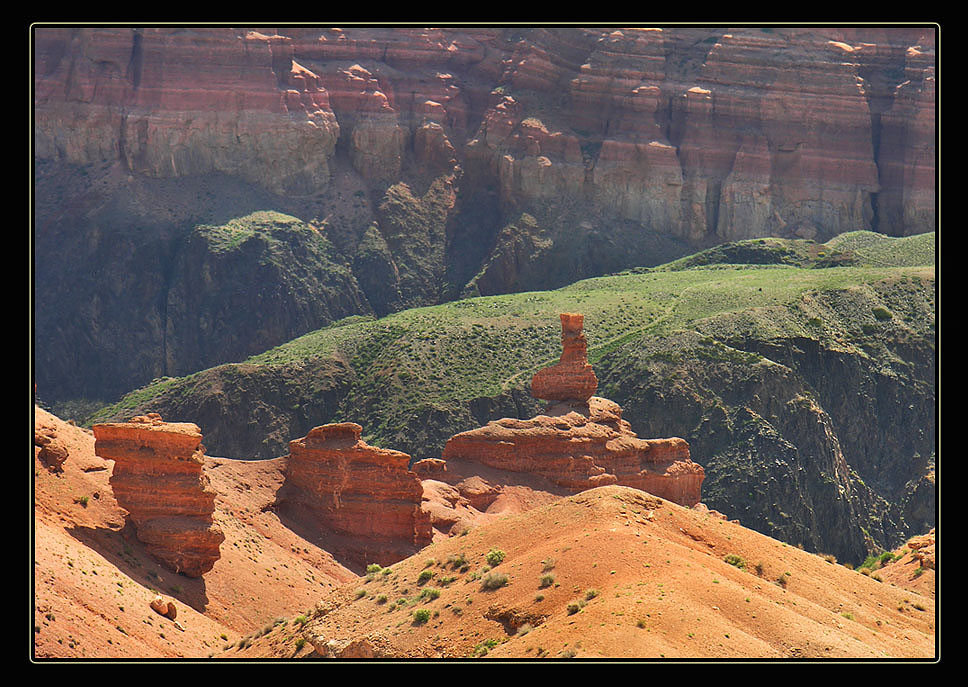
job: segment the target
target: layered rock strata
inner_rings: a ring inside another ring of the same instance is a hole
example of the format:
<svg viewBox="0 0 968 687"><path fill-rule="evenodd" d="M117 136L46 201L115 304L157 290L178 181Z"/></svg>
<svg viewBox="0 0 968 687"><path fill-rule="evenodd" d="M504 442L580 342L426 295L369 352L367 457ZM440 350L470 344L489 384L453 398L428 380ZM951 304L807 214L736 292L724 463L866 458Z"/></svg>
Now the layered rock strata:
<svg viewBox="0 0 968 687"><path fill-rule="evenodd" d="M129 520L134 523L138 539L144 543L148 552L174 571L192 577L200 577L212 568L220 556L219 548L225 536L213 520L215 494L209 487L209 480L202 470L204 450L200 428L192 423L167 423L154 413L133 418L130 422L94 425L95 451L98 456L115 461L110 483L118 504L127 511Z"/></svg>
<svg viewBox="0 0 968 687"><path fill-rule="evenodd" d="M112 399L155 378L203 369L219 361L199 356L212 338L194 335L201 321L224 333L223 318L264 339L239 355L249 356L350 314L379 315L459 297L556 288L576 280L664 262L724 241L766 236L800 237L824 241L843 231L868 230L906 236L936 229L936 30L930 26L854 27L483 28L359 27L90 27L39 26L35 31L33 67L39 381L47 399ZM273 208L318 228L333 245L332 259L323 260L294 240L289 261L259 241L210 259L221 247L198 240L192 226L222 226L231 218ZM182 289L210 279L205 269L193 273L188 260L243 274L259 268L259 293L236 294L231 276L203 300ZM269 317L279 309L239 307L238 299L288 300L300 317ZM326 272L343 285L334 296L300 302L299 293L325 291Z"/></svg>
<svg viewBox="0 0 968 687"><path fill-rule="evenodd" d="M577 492L604 485L617 484L634 487L690 508L700 502L703 467L691 461L688 444L681 438L642 439L632 432L629 423L621 418L621 407L606 398L592 397L586 403L561 403L553 405L543 414L527 420L508 418L490 422L486 426L456 435L447 442L442 455L445 460L465 460L512 472L523 472L538 475L561 487Z"/></svg>
<svg viewBox="0 0 968 687"><path fill-rule="evenodd" d="M471 461L502 470L539 475L556 485L576 492L610 484L619 484L640 489L685 506L699 504L704 469L691 461L688 443L681 438L641 439L632 431L629 423L622 419L622 408L612 401L592 395L597 387L597 380L587 360L587 344L582 333L583 315L569 313L561 315L563 350L561 362L535 374L532 390L534 397L554 400L544 413L527 420L506 418L491 422L483 427L454 435L445 446L442 459Z"/></svg>
<svg viewBox="0 0 968 687"><path fill-rule="evenodd" d="M286 479L277 499L278 505L288 512L308 516L303 522L311 522L318 535L334 534L343 538L343 544L336 544L337 552L363 563L377 562L388 565L430 543L432 535L429 516L420 509L423 490L419 476L407 468L411 457L403 452L371 446L361 439L362 427L355 423L345 422L320 426L311 430L305 437L291 441Z"/></svg>

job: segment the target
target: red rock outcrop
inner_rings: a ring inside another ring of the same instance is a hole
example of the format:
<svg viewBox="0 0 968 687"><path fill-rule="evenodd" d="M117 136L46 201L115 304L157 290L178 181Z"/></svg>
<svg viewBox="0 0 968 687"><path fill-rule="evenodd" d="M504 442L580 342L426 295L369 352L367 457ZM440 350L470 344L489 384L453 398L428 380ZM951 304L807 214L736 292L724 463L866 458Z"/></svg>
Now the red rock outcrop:
<svg viewBox="0 0 968 687"><path fill-rule="evenodd" d="M37 427L34 434L34 444L35 456L52 472L62 472L64 464L69 456L69 451L57 438L55 429L49 428L41 428Z"/></svg>
<svg viewBox="0 0 968 687"><path fill-rule="evenodd" d="M556 485L575 492L610 484L619 484L640 489L690 508L699 503L704 469L691 461L688 443L681 438L641 439L632 431L629 423L622 419L622 408L610 400L593 396L598 381L587 361L587 343L582 332L583 314L566 313L561 315L563 352L559 363L536 373L532 383L532 393L535 397L554 401L544 413L527 420L507 418L491 422L480 428L457 434L446 443L441 459L469 461L505 471L538 475Z"/></svg>
<svg viewBox="0 0 968 687"><path fill-rule="evenodd" d="M94 425L95 451L98 456L115 461L110 483L118 504L128 512L129 519L134 523L138 539L143 542L150 553L171 569L191 577L200 577L212 568L220 556L219 547L224 539L222 531L213 521L215 493L209 489L209 480L202 470L204 450L200 428L192 423L167 423L153 413L146 416L139 416L126 423L110 423Z"/></svg>
<svg viewBox="0 0 968 687"><path fill-rule="evenodd" d="M621 407L607 399L592 397L585 403L560 403L552 406L543 414L527 420L508 418L490 422L486 426L455 435L446 443L442 456L444 460L460 460L476 462L497 469L538 475L559 486L576 492L610 484L619 484L637 488L685 506L692 506L700 502L700 489L704 474L703 468L691 461L687 442L679 438L645 440L638 437L621 417Z"/></svg>
<svg viewBox="0 0 968 687"><path fill-rule="evenodd" d="M410 554L431 542L430 517L420 509L423 493L420 478L408 468L410 456L403 452L370 446L361 439L362 427L356 423L345 422L320 426L311 430L305 437L291 441L285 482L276 500L285 511L300 514L302 523L311 522L318 535L335 534L343 540L335 545L336 552L362 563L378 562L386 565Z"/></svg>
<svg viewBox="0 0 968 687"><path fill-rule="evenodd" d="M536 373L532 379L532 396L544 400L585 402L592 397L597 389L598 381L593 369L587 359L587 341L583 333L584 315L571 313L560 314L562 329L562 345L563 349L559 362Z"/></svg>
<svg viewBox="0 0 968 687"><path fill-rule="evenodd" d="M922 568L935 569L936 565L936 537L935 530L933 527L927 534L915 537L908 541L907 547L912 550L915 558L919 561Z"/></svg>

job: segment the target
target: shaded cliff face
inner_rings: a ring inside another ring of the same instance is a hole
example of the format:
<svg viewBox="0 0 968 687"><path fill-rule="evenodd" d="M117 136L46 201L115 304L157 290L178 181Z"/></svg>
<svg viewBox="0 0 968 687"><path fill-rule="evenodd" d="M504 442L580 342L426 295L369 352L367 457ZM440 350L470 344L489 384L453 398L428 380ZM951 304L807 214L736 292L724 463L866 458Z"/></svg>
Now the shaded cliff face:
<svg viewBox="0 0 968 687"><path fill-rule="evenodd" d="M320 327L345 314L380 314L468 295L557 287L588 276L659 263L724 240L769 235L826 239L845 230L872 229L899 236L935 229L935 36L932 28L624 29L543 28L417 29L41 28L34 41L37 347L39 389L45 398L111 397L154 378L211 364L186 332L231 307L231 288L215 289L193 309L170 307L169 293L194 280L188 261L198 226L221 226L262 209L281 212L320 229L333 248L324 262L294 250L290 268L258 275L269 291L290 289L288 271L333 272L315 281L344 280L347 301L305 313L303 327ZM290 327L267 327L260 347L294 336ZM298 298L261 303L261 308L293 306Z"/></svg>

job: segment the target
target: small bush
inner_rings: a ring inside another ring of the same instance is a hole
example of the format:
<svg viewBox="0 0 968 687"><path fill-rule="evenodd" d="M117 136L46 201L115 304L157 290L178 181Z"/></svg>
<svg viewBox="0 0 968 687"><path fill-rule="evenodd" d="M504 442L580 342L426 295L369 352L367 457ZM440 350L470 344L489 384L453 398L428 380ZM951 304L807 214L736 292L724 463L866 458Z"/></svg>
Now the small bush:
<svg viewBox="0 0 968 687"><path fill-rule="evenodd" d="M879 306L872 309L872 313L877 321L886 321L892 319L893 315L890 311L883 307Z"/></svg>
<svg viewBox="0 0 968 687"><path fill-rule="evenodd" d="M366 568L366 572L372 574L380 573L384 569L379 564L375 563L370 563Z"/></svg>
<svg viewBox="0 0 968 687"><path fill-rule="evenodd" d="M555 581L555 577L551 574L544 574L540 579L540 587L545 588L549 587L553 585Z"/></svg>
<svg viewBox="0 0 968 687"><path fill-rule="evenodd" d="M501 550L492 548L486 556L486 560L488 564L492 567L499 565L505 558L505 553Z"/></svg>
<svg viewBox="0 0 968 687"><path fill-rule="evenodd" d="M508 582L508 576L501 573L491 573L482 579L482 589L491 590L505 586Z"/></svg>
<svg viewBox="0 0 968 687"><path fill-rule="evenodd" d="M729 554L724 557L724 561L729 564L734 566L744 571L746 567L746 562L741 556L734 554Z"/></svg>
<svg viewBox="0 0 968 687"><path fill-rule="evenodd" d="M472 654L477 657L484 657L489 651L489 650L500 644L500 640L494 639L489 639L482 642L475 646Z"/></svg>
<svg viewBox="0 0 968 687"><path fill-rule="evenodd" d="M893 552L885 551L878 559L881 567L882 567L893 561L896 557Z"/></svg>
<svg viewBox="0 0 968 687"><path fill-rule="evenodd" d="M587 600L591 600L595 598L599 595L599 591L596 589L590 589L586 591L585 598Z"/></svg>
<svg viewBox="0 0 968 687"><path fill-rule="evenodd" d="M427 622L431 617L431 611L428 609L418 609L413 612L412 616L414 624L422 624Z"/></svg>
<svg viewBox="0 0 968 687"><path fill-rule="evenodd" d="M358 589L355 593L355 599L359 599L365 597L367 593L365 589Z"/></svg>
<svg viewBox="0 0 968 687"><path fill-rule="evenodd" d="M427 570L423 570L418 577L418 584L423 584L430 580L434 575L433 571Z"/></svg>
<svg viewBox="0 0 968 687"><path fill-rule="evenodd" d="M572 615L579 612L585 605L583 601L573 601L568 604L566 608L568 615Z"/></svg>
<svg viewBox="0 0 968 687"><path fill-rule="evenodd" d="M429 600L433 600L439 598L440 594L439 590L435 588L426 588L422 590L420 597L421 598Z"/></svg>

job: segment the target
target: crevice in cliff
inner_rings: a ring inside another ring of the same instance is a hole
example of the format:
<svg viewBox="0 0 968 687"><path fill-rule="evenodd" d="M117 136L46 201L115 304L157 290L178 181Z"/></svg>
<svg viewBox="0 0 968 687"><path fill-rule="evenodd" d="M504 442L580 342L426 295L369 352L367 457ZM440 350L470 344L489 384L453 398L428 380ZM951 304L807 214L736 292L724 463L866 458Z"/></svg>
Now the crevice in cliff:
<svg viewBox="0 0 968 687"><path fill-rule="evenodd" d="M881 131L882 126L880 113L871 111L871 129L873 160L878 176L878 188L880 188L881 177L882 173L881 165L879 160ZM873 191L870 193L871 213L872 211L870 231L878 232L880 223L879 210L879 191Z"/></svg>
<svg viewBox="0 0 968 687"><path fill-rule="evenodd" d="M286 89L288 85L289 76L292 69L293 56L291 47L289 43L285 43L275 40L270 40L269 42L271 69L276 79L277 87L281 89ZM282 43L283 49L278 48Z"/></svg>
<svg viewBox="0 0 968 687"><path fill-rule="evenodd" d="M706 190L705 203L706 227L707 234L716 234L717 231L722 182L718 181L710 180Z"/></svg>
<svg viewBox="0 0 968 687"><path fill-rule="evenodd" d="M139 88L142 76L143 66L143 35L141 29L133 29L131 54L127 68L127 77L131 83L134 90Z"/></svg>

